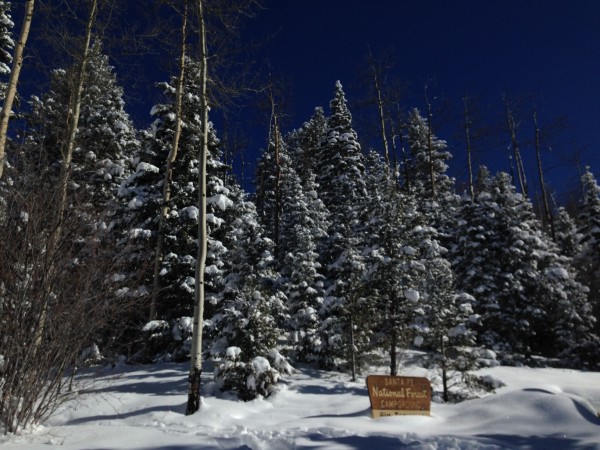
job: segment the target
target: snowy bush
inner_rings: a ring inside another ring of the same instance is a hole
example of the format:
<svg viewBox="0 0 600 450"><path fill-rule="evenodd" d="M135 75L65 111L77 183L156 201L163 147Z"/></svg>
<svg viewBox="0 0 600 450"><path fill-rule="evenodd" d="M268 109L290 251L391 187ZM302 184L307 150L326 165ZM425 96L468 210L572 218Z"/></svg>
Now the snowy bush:
<svg viewBox="0 0 600 450"><path fill-rule="evenodd" d="M215 371L215 378L219 387L223 391L235 391L241 400L248 401L261 397L267 397L272 394L279 379L281 373L291 374L293 369L282 355L276 350L270 351L268 357L256 356L250 361L243 361L240 347L230 347L226 350L224 359Z"/></svg>
<svg viewBox="0 0 600 450"><path fill-rule="evenodd" d="M102 355L97 344L93 343L92 345L88 347L83 349L79 356L76 363L80 366L91 366L101 364L104 360Z"/></svg>
<svg viewBox="0 0 600 450"><path fill-rule="evenodd" d="M142 351L136 358L143 362L172 361L185 361L190 358L191 340L193 329L193 320L189 317L181 317L168 322L164 320L156 320L148 322L142 329L144 346Z"/></svg>

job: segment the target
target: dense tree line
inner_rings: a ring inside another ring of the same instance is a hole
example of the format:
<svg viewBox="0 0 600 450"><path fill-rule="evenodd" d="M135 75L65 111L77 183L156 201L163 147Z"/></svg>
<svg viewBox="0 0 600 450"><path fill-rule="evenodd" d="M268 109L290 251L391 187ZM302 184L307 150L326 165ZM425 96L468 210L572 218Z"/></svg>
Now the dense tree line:
<svg viewBox="0 0 600 450"><path fill-rule="evenodd" d="M51 70L49 89L24 100L4 157L0 193L0 418L8 430L44 418L52 403L36 403L39 398L54 400L65 389L63 377L91 358L99 360L120 355L138 363L190 358L198 250L200 148L207 141L205 214L208 230L205 274L204 354L220 361L217 377L224 389L236 389L242 399L269 394L280 373L291 371L289 363L314 363L323 368L348 370L354 379L373 354L383 354L391 374L398 374L402 349L419 346L426 353L428 364L440 369L446 401L451 370L466 370L491 357L501 362L534 364L544 357L572 367L596 367L599 361L600 188L589 169L583 176L580 215L572 218L564 207L537 217L532 202L505 172L493 174L482 166L469 192L462 195L447 172L452 154L447 143L435 135L430 115L413 108L396 126L407 148L400 157L391 157L385 127L381 127L385 149L362 147L341 82L335 84L328 112L319 106L302 126L287 133L271 126L268 143L256 164L256 192L246 192L226 165L219 130L202 115L202 63L182 51L179 72L155 88L160 101L151 109L152 123L147 129L137 129L127 113L124 91L99 38L91 30L96 2L90 2L88 34L83 38L81 57L69 66ZM0 85L5 91L13 46L9 2L0 0ZM24 402L16 401L34 386L42 391ZM42 353L54 355L45 366L36 363Z"/></svg>

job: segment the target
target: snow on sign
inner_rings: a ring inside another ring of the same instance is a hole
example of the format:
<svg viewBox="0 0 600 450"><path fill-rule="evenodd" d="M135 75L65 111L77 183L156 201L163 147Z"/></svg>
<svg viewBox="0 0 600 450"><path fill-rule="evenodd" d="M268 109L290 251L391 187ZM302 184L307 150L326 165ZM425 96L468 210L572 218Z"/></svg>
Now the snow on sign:
<svg viewBox="0 0 600 450"><path fill-rule="evenodd" d="M431 391L431 386L428 378L414 377L371 375L367 377L367 384L371 406L372 414L374 419L385 416L404 415L430 415Z"/></svg>

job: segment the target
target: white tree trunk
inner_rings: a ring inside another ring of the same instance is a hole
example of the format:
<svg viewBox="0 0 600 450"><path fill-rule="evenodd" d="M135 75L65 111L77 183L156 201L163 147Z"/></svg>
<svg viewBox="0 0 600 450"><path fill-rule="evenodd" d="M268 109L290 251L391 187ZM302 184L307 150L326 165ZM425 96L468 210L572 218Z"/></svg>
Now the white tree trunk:
<svg viewBox="0 0 600 450"><path fill-rule="evenodd" d="M179 74L176 89L175 122L175 127L171 151L169 153L166 163L166 170L163 191L163 202L160 210L158 236L155 252L155 256L153 276L153 285L150 308L149 321L156 319L157 302L160 285L159 278L161 264L163 260L164 232L165 223L169 208L169 203L171 199L171 187L173 176L173 166L177 156L181 131L182 102L183 94L185 71L186 44L187 24L187 3L186 5L182 25L182 34L181 47L179 66Z"/></svg>
<svg viewBox="0 0 600 450"><path fill-rule="evenodd" d="M201 65L200 69L201 81L201 91L200 95L201 103L200 111L202 123L202 147L200 151L199 190L199 211L200 209L198 228L198 254L196 264L194 300L195 301L190 371L188 381L188 401L185 415L190 415L199 410L201 397L200 386L202 367L202 340L204 305L204 282L207 247L206 202L206 167L208 151L208 134L209 130L208 123L207 70L207 56L206 33L203 6L203 0L196 1L199 29L199 36L201 56Z"/></svg>
<svg viewBox="0 0 600 450"><path fill-rule="evenodd" d="M2 178L4 165L5 151L7 139L7 133L10 116L17 90L18 81L23 63L23 54L28 36L33 15L34 4L34 0L27 0L25 7L25 13L19 39L15 47L14 53L13 64L9 81L5 95L4 101L0 115L0 178Z"/></svg>
<svg viewBox="0 0 600 450"><path fill-rule="evenodd" d="M61 150L62 162L59 183L58 202L56 209L54 228L49 238L46 249L47 253L51 259L59 244L64 216L67 208L68 192L68 185L71 169L72 158L80 113L83 88L86 66L88 61L92 30L97 11L97 0L92 0L90 4L90 11L86 27L80 62L77 72L68 112L67 123L67 136ZM43 302L37 326L33 349L34 355L40 347L44 331L49 306L50 286L44 286L42 290L43 296ZM49 271L57 270L51 264ZM47 275L46 279L51 280L52 276Z"/></svg>

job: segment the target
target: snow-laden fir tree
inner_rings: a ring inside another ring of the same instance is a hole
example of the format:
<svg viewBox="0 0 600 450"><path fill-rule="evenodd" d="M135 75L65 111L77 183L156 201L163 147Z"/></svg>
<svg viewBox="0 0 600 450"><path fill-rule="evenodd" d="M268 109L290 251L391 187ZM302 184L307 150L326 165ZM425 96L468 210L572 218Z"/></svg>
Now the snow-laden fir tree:
<svg viewBox="0 0 600 450"><path fill-rule="evenodd" d="M581 247L579 254L576 257L576 265L579 271L582 282L590 288L589 296L589 300L593 307L594 315L597 320L596 331L600 334L600 188L593 173L587 168L581 179L584 195L582 209L578 219L579 225L579 238L578 243Z"/></svg>
<svg viewBox="0 0 600 450"><path fill-rule="evenodd" d="M289 320L287 327L290 333L290 344L294 346L296 359L303 361L314 361L321 343L319 336L319 327L320 323L318 313L323 304L324 292L324 279L317 249L320 241L327 236L328 220L328 212L318 196L314 175L309 175L304 184L292 166L288 164L282 168L282 208L280 244L281 249L280 256L280 285L288 299Z"/></svg>
<svg viewBox="0 0 600 450"><path fill-rule="evenodd" d="M540 354L551 356L579 355L587 358L589 344L597 339L592 331L594 320L588 313L589 307L585 299L586 288L577 282L569 259L559 254L558 246L543 232L541 224L534 214L532 204L517 191L506 173L500 173L485 182L480 174L479 186L487 186L487 190L479 190L473 203L465 200L455 233L457 238L452 251L457 288L471 291L476 298L475 313L481 315L480 342L489 348L507 353Z"/></svg>
<svg viewBox="0 0 600 450"><path fill-rule="evenodd" d="M303 182L315 174L318 170L320 150L327 133L327 120L322 107L317 107L309 121L305 122L301 128L292 132L286 139L286 142L296 171Z"/></svg>
<svg viewBox="0 0 600 450"><path fill-rule="evenodd" d="M422 275L416 249L418 242L414 242L415 235L412 231L419 217L412 196L403 194L395 176L377 153L371 151L367 160L367 183L371 201L367 206L369 213L368 229L369 233L365 241L366 246L365 250L368 272L366 280L368 296L373 304L374 333L373 346L384 348L388 352L390 360L390 375L397 375L399 361L397 355L411 344L414 331L416 311L419 306L419 288Z"/></svg>
<svg viewBox="0 0 600 450"><path fill-rule="evenodd" d="M139 144L134 127L125 109L123 88L117 84L116 76L107 56L102 53L101 45L97 42L91 49L84 80L80 115L73 157L69 188L72 203L88 213L97 214L104 213L106 222L111 221L116 209L114 199L121 182L130 172L132 159ZM42 174L41 178L52 187L58 179L62 159L61 146L66 137L65 125L70 99L71 86L76 67L53 70L49 91L40 97L31 97L32 112L26 117L27 129L24 152L30 161L30 168Z"/></svg>
<svg viewBox="0 0 600 450"><path fill-rule="evenodd" d="M201 135L201 118L199 112L199 77L196 62L188 59L184 88L181 119L182 127L178 153L173 165L173 175L170 198L164 229L163 256L159 272L159 290L157 310L157 317L165 321L192 315L193 307L194 278L197 249L197 226L199 218L197 203L198 189L197 184ZM122 185L119 192L123 206L123 219L119 227L123 234L121 242L128 261L129 278L136 283L129 288L138 295L148 294L153 284L153 266L160 211L163 200L163 187L167 158L172 146L175 123L175 91L172 83L163 83L159 85L165 96L165 102L155 105L152 109L153 123L142 139L142 146L135 160L135 171ZM208 198L207 218L209 229L209 251L206 267L206 289L208 297L221 289L223 255L226 250L218 236L226 209L231 205L230 190L224 183L225 168L220 159L221 153L214 128L210 125L207 186Z"/></svg>
<svg viewBox="0 0 600 450"><path fill-rule="evenodd" d="M447 162L451 157L445 141L441 140L434 135L426 118L422 117L419 110L415 108L410 112L406 126L406 136L410 150L409 173L412 178L408 185L425 199L442 202L448 196L453 193L454 184L452 180L446 173L448 167Z"/></svg>
<svg viewBox="0 0 600 450"><path fill-rule="evenodd" d="M447 233L448 233L455 216L458 199L454 191L454 180L447 175L448 166L447 162L451 157L446 142L440 139L434 134L427 119L421 116L419 110L415 108L410 112L406 126L406 137L410 150L410 159L407 163L409 167L405 172L410 176L412 180L404 180L406 186L410 187L409 192L419 200L418 204L420 213L426 217L426 223L430 226L434 227L439 234L438 238L443 246L449 246Z"/></svg>
<svg viewBox="0 0 600 450"><path fill-rule="evenodd" d="M566 257L573 258L581 252L580 236L578 232L577 225L575 221L564 207L559 207L557 213L554 226L555 228L556 242L559 247L560 253Z"/></svg>
<svg viewBox="0 0 600 450"><path fill-rule="evenodd" d="M330 103L330 115L327 121L327 131L318 154L319 164L315 169L320 190L319 195L330 213L330 225L327 238L323 243L320 253L326 279L327 295L320 313L323 320L321 363L331 367L335 357L354 358L356 351L368 339L369 327L365 317L351 317L356 311L368 315L367 308L361 307L365 300L363 290L364 263L362 256L364 229L361 217L363 206L367 201L364 160L341 83L337 81L334 96Z"/></svg>
<svg viewBox="0 0 600 450"><path fill-rule="evenodd" d="M211 352L216 356L224 356L227 348L232 346L239 347L242 351L242 358L248 361L256 356L266 356L270 350L276 347L277 338L283 334L282 327L285 320L285 296L274 288L279 276L274 269L273 242L264 236L264 230L259 222L255 205L246 199L247 195L239 186L231 191L232 203L228 210L224 225L224 239L223 243L227 250L225 257L223 289L215 295L215 313L212 317L209 328L212 339Z"/></svg>
<svg viewBox="0 0 600 450"><path fill-rule="evenodd" d="M257 164L257 177L256 181L257 189L255 197L256 209L266 234L277 245L279 241L281 215L283 206L281 188L283 168L290 165L289 156L287 151L287 147L278 129L275 129L270 137L267 149L263 151Z"/></svg>

